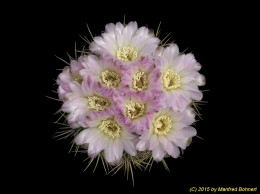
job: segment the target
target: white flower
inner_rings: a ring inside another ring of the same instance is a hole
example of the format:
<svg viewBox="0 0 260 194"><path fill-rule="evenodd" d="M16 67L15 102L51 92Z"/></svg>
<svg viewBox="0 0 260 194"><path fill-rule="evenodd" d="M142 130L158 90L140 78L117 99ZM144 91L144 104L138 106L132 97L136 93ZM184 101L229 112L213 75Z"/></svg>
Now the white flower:
<svg viewBox="0 0 260 194"><path fill-rule="evenodd" d="M138 60L142 56L152 55L158 44L160 40L154 36L154 35L148 28L144 27L138 28L137 23L135 22L131 22L125 26L119 22L115 24L111 23L105 26L105 32L100 36L94 37L94 41L90 45L90 51L96 54L103 56L103 57L118 60L122 62L130 62Z"/></svg>
<svg viewBox="0 0 260 194"><path fill-rule="evenodd" d="M79 72L84 68L82 63L86 58L86 56L84 55L77 60L71 60L70 65L71 66L66 66L59 75L57 79L57 84L59 85L58 90L59 99L64 100L64 98L66 94L71 92L70 86L69 88L70 83L81 83L83 79L82 76L80 76Z"/></svg>
<svg viewBox="0 0 260 194"><path fill-rule="evenodd" d="M141 134L140 140L137 144L137 150L141 151L148 150L152 151L152 155L155 161L161 161L167 154L175 158L179 156L180 152L179 147L185 149L188 145L187 140L196 135L196 129L190 126L195 120L195 116L191 108L187 109L183 112L173 112L171 108L163 109L154 114L149 116L149 129L142 136Z"/></svg>
<svg viewBox="0 0 260 194"><path fill-rule="evenodd" d="M99 116L94 118L94 120L88 122L89 128L83 130L76 136L74 141L78 145L82 145L88 149L88 155L93 158L103 151L104 151L104 156L107 162L112 165L117 165L121 161L124 151L125 151L132 156L136 156L136 147L135 149L136 142L136 138L134 134L129 133L124 124L115 116L109 116L105 114L102 117L99 113Z"/></svg>
<svg viewBox="0 0 260 194"><path fill-rule="evenodd" d="M71 93L66 94L65 99L66 97L66 99L62 106L62 111L69 113L67 117L68 123L72 125L85 127L86 125L81 126L84 122L85 117L88 116L89 113L94 112L105 112L109 113L110 111L114 112L114 103L112 99L110 96L106 96L100 92L101 88L100 83L94 81L89 77L85 77L81 85L76 83L70 83L70 87L72 91Z"/></svg>
<svg viewBox="0 0 260 194"><path fill-rule="evenodd" d="M192 100L197 100L197 101L201 100L203 96L201 91L199 90L198 86L201 86L205 84L205 80L204 76L197 72L201 69L201 65L195 60L194 55L190 54L179 54L179 50L176 44L172 44L161 52L160 57L157 57L156 63L157 67L161 70L161 83L160 87L163 92L162 96L165 107L172 107L176 111L183 111Z"/></svg>
<svg viewBox="0 0 260 194"><path fill-rule="evenodd" d="M101 59L94 55L89 55L86 60L85 67L84 65L85 69L80 70L80 75L83 77L89 76L94 81L98 82L102 85L102 89L101 93L105 93L107 95L112 96L115 91L117 90L121 90L122 84L123 71L124 67L116 65L116 64L112 62L114 61Z"/></svg>

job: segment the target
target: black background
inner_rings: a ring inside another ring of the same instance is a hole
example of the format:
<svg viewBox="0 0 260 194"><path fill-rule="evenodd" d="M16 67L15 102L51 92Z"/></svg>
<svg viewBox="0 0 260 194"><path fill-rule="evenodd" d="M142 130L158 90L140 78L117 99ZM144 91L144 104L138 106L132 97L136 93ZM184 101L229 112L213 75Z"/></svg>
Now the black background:
<svg viewBox="0 0 260 194"><path fill-rule="evenodd" d="M23 188L27 191L36 189L48 192L55 191L62 193L69 191L86 193L103 191L117 193L135 193L156 191L173 193L177 192L181 193L188 192L190 187L254 187L259 186L259 160L255 157L259 156L257 133L259 129L258 122L259 111L258 98L256 94L258 79L256 67L259 63L253 55L257 22L253 6L243 5L208 4L194 5L187 3L180 5L157 2L152 5L143 7L137 3L131 2L111 3L106 5L101 2L87 2L83 3L70 2L72 3L23 5L26 9L21 9L20 12L10 12L16 19L8 24L15 27L13 39L15 43L11 46L22 52L26 51L22 58L22 63L17 60L10 60L20 67L16 69L17 74L22 74L22 79L16 79L17 88L24 86L22 94L19 98L23 107L19 117L24 118L20 125L26 132L12 162L13 166L12 179L20 183L18 189ZM68 60L66 52L74 56L75 41L79 50L85 43L78 35L89 35L86 25L87 22L94 36L99 35L104 29L105 24L112 22L123 21L124 13L127 21L137 21L140 27L144 25L155 30L161 20L161 38L165 37L170 31L173 40L177 43L181 51L192 52L202 65L201 73L205 75L208 84L201 89L210 90L204 94L204 100L209 102L202 107L203 120L199 121L196 126L199 136L205 140L195 138L192 144L185 152L182 158L167 160L172 173L164 170L161 164L155 164L150 172L135 171L135 187L120 173L114 176L106 176L100 165L94 174L91 168L83 172L86 165L83 161L85 155L68 154L69 146L69 141L55 141L52 136L59 126L52 123L58 118L52 115L62 104L44 97L48 96L57 97L51 90L56 90L55 80L60 70L66 65L53 55Z"/></svg>

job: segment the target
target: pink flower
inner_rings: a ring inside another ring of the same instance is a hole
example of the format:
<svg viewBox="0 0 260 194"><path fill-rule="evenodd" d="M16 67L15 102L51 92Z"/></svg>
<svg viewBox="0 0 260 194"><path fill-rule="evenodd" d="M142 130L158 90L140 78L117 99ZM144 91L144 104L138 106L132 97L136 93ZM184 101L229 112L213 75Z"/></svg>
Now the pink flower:
<svg viewBox="0 0 260 194"><path fill-rule="evenodd" d="M161 106L158 98L152 96L148 97L143 94L138 95L134 93L124 93L126 94L120 93L122 94L115 94L114 97L114 101L116 102L116 106L118 109L117 113L119 117L131 130L131 132L134 132L138 134L142 134L148 127L148 115L158 111Z"/></svg>
<svg viewBox="0 0 260 194"><path fill-rule="evenodd" d="M90 55L86 58L85 69L80 70L80 75L83 77L89 76L94 81L96 81L100 83L102 88L102 92L112 96L114 92L119 91L117 90L122 90L122 79L125 67L116 64L111 60L100 59L96 56L94 55Z"/></svg>
<svg viewBox="0 0 260 194"><path fill-rule="evenodd" d="M87 148L88 154L91 158L95 157L103 151L105 159L109 164L113 165L117 165L121 161L124 151L132 156L136 156L136 151L135 146L137 141L136 136L128 132L127 127L120 120L116 115L110 114L102 114L104 115L99 114L99 116L94 116L94 118L90 118L88 124L89 127L80 132L75 138L74 142L78 145L82 145Z"/></svg>
<svg viewBox="0 0 260 194"><path fill-rule="evenodd" d="M66 66L63 70L59 75L57 79L57 84L59 85L58 90L58 94L60 99L63 100L66 94L71 92L70 83L78 84L76 83L79 83L80 85L83 79L81 75L79 74L80 70L81 70L84 68L82 62L83 61L85 60L86 56L85 57L84 55L80 57L78 61L77 60L73 60L70 62L70 66Z"/></svg>
<svg viewBox="0 0 260 194"><path fill-rule="evenodd" d="M124 72L124 76L122 78L122 85L124 86L125 90L131 93L135 93L141 95L145 95L147 98L152 97L158 97L160 96L162 92L160 89L160 75L161 77L160 69L155 66L154 63L153 59L151 57L147 57L135 64L130 66L127 66L127 68Z"/></svg>
<svg viewBox="0 0 260 194"><path fill-rule="evenodd" d="M67 119L69 123L73 124L78 123L78 125L82 125L83 122L86 116L90 113L94 111L95 112L113 112L115 108L114 109L115 106L113 100L110 96L106 96L100 92L101 87L100 83L96 82L95 82L89 77L85 77L82 83L82 85L80 85L76 83L70 83L70 87L72 91L72 92L65 95L65 99L66 99L63 105L62 106L62 111L69 113ZM84 128L87 125L83 125Z"/></svg>
<svg viewBox="0 0 260 194"><path fill-rule="evenodd" d="M162 99L165 107L172 107L176 111L183 111L193 99L198 101L202 99L202 93L197 86L201 86L205 84L204 76L197 72L200 70L201 66L195 59L193 54L179 54L179 50L176 44L172 44L162 52L160 57L157 57L156 62L156 66L160 69L161 73L161 81L160 88L163 92Z"/></svg>
<svg viewBox="0 0 260 194"><path fill-rule="evenodd" d="M169 155L175 158L179 156L180 152L179 148L184 149L188 146L187 139L188 139L196 135L196 129L190 126L195 120L195 116L191 108L185 110L185 111L177 113L170 108L162 109L157 112L149 116L149 129L144 133L140 136L140 140L137 144L137 150L142 151L147 149L151 151L155 161L161 161L165 156Z"/></svg>
<svg viewBox="0 0 260 194"><path fill-rule="evenodd" d="M105 32L100 36L94 37L94 41L90 45L90 51L101 56L105 58L112 59L122 64L129 64L145 56L152 54L158 45L159 41L149 29L145 27L138 28L137 23L135 22L131 22L125 26L119 22L115 24L111 23L105 26Z"/></svg>

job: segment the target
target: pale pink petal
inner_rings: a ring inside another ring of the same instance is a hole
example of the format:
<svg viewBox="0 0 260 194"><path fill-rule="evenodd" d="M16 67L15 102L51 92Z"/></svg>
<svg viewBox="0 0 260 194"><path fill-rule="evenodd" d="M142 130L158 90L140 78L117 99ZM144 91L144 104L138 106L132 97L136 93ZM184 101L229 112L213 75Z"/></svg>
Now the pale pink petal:
<svg viewBox="0 0 260 194"><path fill-rule="evenodd" d="M172 144L173 151L172 152L171 156L174 158L178 158L180 154L180 151L178 147Z"/></svg>
<svg viewBox="0 0 260 194"><path fill-rule="evenodd" d="M191 137L196 136L197 132L195 128L190 126L188 127L186 127L181 130L182 133L187 137Z"/></svg>
<svg viewBox="0 0 260 194"><path fill-rule="evenodd" d="M184 140L185 139L179 139L175 138L172 142L177 146L183 149L183 150L186 149L187 145Z"/></svg>
<svg viewBox="0 0 260 194"><path fill-rule="evenodd" d="M93 74L97 74L101 71L100 62L98 58L97 57L93 55L89 55L87 61L87 65L89 72L92 72Z"/></svg>
<svg viewBox="0 0 260 194"><path fill-rule="evenodd" d="M181 129L185 127L186 127L188 126L183 123L174 123L174 129L180 130Z"/></svg>
<svg viewBox="0 0 260 194"><path fill-rule="evenodd" d="M108 163L113 163L117 160L116 159L113 152L112 142L109 142L107 146L104 150L104 154L105 158Z"/></svg>
<svg viewBox="0 0 260 194"><path fill-rule="evenodd" d="M106 32L110 33L114 33L115 29L115 24L111 23L107 24L106 23L105 30Z"/></svg>
<svg viewBox="0 0 260 194"><path fill-rule="evenodd" d="M96 157L99 153L100 152L96 152L96 150L93 144L89 144L88 149L88 155L91 159L92 158Z"/></svg>
<svg viewBox="0 0 260 194"><path fill-rule="evenodd" d="M135 146L133 142L131 141L123 141L124 150L129 154L132 156L135 156L137 152L135 148Z"/></svg>
<svg viewBox="0 0 260 194"><path fill-rule="evenodd" d="M152 150L158 147L159 145L159 141L156 135L152 135L150 139L149 151L150 150Z"/></svg>
<svg viewBox="0 0 260 194"><path fill-rule="evenodd" d="M206 82L205 76L201 74L199 74L197 78L196 76L196 80L199 86L204 86Z"/></svg>
<svg viewBox="0 0 260 194"><path fill-rule="evenodd" d="M178 106L176 106L178 109L178 111L182 112L186 109L190 102L191 101L187 101L181 94L180 96L179 94L178 99L176 99L176 105Z"/></svg>
<svg viewBox="0 0 260 194"><path fill-rule="evenodd" d="M75 82L72 82L69 84L71 90L73 90L71 91L80 95L81 93L82 95L81 86L79 83Z"/></svg>
<svg viewBox="0 0 260 194"><path fill-rule="evenodd" d="M152 154L154 159L156 162L160 162L163 158L165 154L165 152L162 148L158 147L158 148L152 150Z"/></svg>
<svg viewBox="0 0 260 194"><path fill-rule="evenodd" d="M168 153L167 154L171 155L170 156L174 154L173 152L174 152L173 146L171 142L172 141L167 140L167 144L164 146L164 150Z"/></svg>
<svg viewBox="0 0 260 194"><path fill-rule="evenodd" d="M121 141L117 140L115 140L114 142L113 140L112 147L114 155L117 160L121 160L123 152L123 143Z"/></svg>
<svg viewBox="0 0 260 194"><path fill-rule="evenodd" d="M164 50L163 57L168 58L168 59L177 57L179 53L179 49L177 45L173 43L171 44Z"/></svg>
<svg viewBox="0 0 260 194"><path fill-rule="evenodd" d="M147 141L143 140L141 140L137 143L136 148L138 151L145 151L146 150L148 146L147 145Z"/></svg>
<svg viewBox="0 0 260 194"><path fill-rule="evenodd" d="M193 99L197 101L198 101L202 100L203 96L202 92L198 91L199 92L191 91L190 90L191 98L192 99Z"/></svg>
<svg viewBox="0 0 260 194"><path fill-rule="evenodd" d="M190 108L187 108L184 112L184 114L181 119L180 122L187 125L190 125L195 122L195 114L193 109L189 107Z"/></svg>
<svg viewBox="0 0 260 194"><path fill-rule="evenodd" d="M98 127L96 126L100 125L100 120L98 119L90 119L92 120L88 120L87 123L89 127Z"/></svg>
<svg viewBox="0 0 260 194"><path fill-rule="evenodd" d="M88 56L87 55L83 55L81 56L80 56L78 60L82 66L84 68L88 68L87 65Z"/></svg>
<svg viewBox="0 0 260 194"><path fill-rule="evenodd" d="M164 148L167 147L168 140L165 138L166 137L162 135L158 137L159 142L163 145Z"/></svg>
<svg viewBox="0 0 260 194"><path fill-rule="evenodd" d="M90 130L86 129L82 131L75 137L74 141L77 145L81 145L86 143L86 137L88 136L89 132L89 131Z"/></svg>

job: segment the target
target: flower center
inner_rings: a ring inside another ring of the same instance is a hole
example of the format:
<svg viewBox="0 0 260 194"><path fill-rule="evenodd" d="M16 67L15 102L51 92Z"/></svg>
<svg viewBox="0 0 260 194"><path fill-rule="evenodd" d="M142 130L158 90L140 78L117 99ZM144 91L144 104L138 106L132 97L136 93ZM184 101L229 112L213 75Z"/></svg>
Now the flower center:
<svg viewBox="0 0 260 194"><path fill-rule="evenodd" d="M83 80L83 79L84 78L79 75L76 76L75 77L74 75L73 80L81 84Z"/></svg>
<svg viewBox="0 0 260 194"><path fill-rule="evenodd" d="M96 110L97 111L101 111L109 106L110 104L108 100L108 99L101 97L99 97L94 95L92 96L87 97L88 101L89 108L92 109Z"/></svg>
<svg viewBox="0 0 260 194"><path fill-rule="evenodd" d="M172 122L170 118L166 115L161 115L157 117L153 123L153 132L159 135L165 135L169 132L172 127Z"/></svg>
<svg viewBox="0 0 260 194"><path fill-rule="evenodd" d="M114 88L118 86L121 81L121 76L117 73L113 71L106 70L102 72L101 75L102 82L109 87L113 87Z"/></svg>
<svg viewBox="0 0 260 194"><path fill-rule="evenodd" d="M142 71L139 71L133 75L132 82L132 88L138 91L142 91L147 89L148 84L147 75L146 73Z"/></svg>
<svg viewBox="0 0 260 194"><path fill-rule="evenodd" d="M126 62L135 60L137 58L138 54L139 53L135 50L134 49L134 48L126 46L125 46L121 47L121 48L117 50L116 55L116 57L122 61Z"/></svg>
<svg viewBox="0 0 260 194"><path fill-rule="evenodd" d="M145 109L145 104L137 103L139 102L133 102L131 99L126 105L126 113L129 118L134 119L138 118L144 115Z"/></svg>
<svg viewBox="0 0 260 194"><path fill-rule="evenodd" d="M112 119L108 118L110 119L103 120L99 126L99 129L106 135L110 138L115 139L113 138L120 137L120 132L121 134L122 129L117 123L117 122Z"/></svg>
<svg viewBox="0 0 260 194"><path fill-rule="evenodd" d="M179 88L181 84L180 85L181 79L180 75L175 72L171 69L166 70L163 74L163 85L166 90L171 90Z"/></svg>

